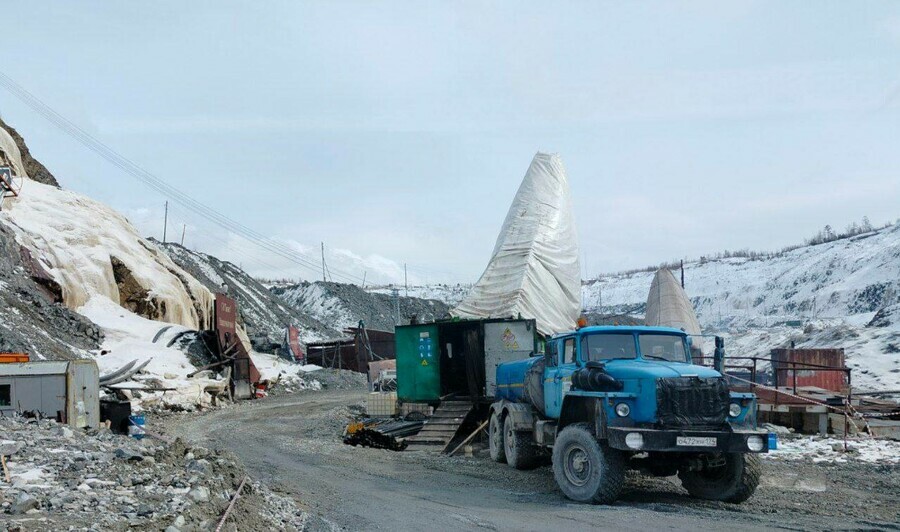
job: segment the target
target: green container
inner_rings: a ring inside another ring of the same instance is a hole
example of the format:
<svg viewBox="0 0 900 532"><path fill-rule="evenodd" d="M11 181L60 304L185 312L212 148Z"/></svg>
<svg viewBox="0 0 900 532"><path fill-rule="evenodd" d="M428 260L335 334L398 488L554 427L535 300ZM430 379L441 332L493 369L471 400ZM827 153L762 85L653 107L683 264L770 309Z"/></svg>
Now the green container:
<svg viewBox="0 0 900 532"><path fill-rule="evenodd" d="M438 328L435 324L399 326L395 328L395 334L397 385L398 400L405 402L434 402L440 400L440 354Z"/></svg>

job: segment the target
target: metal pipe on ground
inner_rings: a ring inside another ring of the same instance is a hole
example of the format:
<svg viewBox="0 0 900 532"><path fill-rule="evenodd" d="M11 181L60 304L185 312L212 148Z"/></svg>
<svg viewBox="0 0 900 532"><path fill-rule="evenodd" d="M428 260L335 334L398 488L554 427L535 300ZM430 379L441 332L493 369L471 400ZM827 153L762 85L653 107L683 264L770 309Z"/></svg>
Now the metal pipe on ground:
<svg viewBox="0 0 900 532"><path fill-rule="evenodd" d="M217 532L221 532L222 529L226 521L233 509L235 504L240 497L245 484L249 477L245 476L237 489L224 513L221 518L215 530Z"/></svg>

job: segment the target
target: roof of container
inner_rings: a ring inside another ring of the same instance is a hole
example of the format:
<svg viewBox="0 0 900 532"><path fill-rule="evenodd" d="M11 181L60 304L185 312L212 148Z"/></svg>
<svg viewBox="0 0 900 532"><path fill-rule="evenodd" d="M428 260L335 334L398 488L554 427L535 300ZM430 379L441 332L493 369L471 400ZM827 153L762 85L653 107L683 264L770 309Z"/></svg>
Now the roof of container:
<svg viewBox="0 0 900 532"><path fill-rule="evenodd" d="M576 332L580 334L601 333L624 333L628 334L635 333L664 333L671 334L686 335L685 331L679 329L668 327L642 326L590 326L581 328L576 331L565 333L557 336L571 335Z"/></svg>
<svg viewBox="0 0 900 532"><path fill-rule="evenodd" d="M0 364L0 377L15 376L26 376L55 375L64 374L67 372L69 361L35 361L37 362L13 363L6 363Z"/></svg>

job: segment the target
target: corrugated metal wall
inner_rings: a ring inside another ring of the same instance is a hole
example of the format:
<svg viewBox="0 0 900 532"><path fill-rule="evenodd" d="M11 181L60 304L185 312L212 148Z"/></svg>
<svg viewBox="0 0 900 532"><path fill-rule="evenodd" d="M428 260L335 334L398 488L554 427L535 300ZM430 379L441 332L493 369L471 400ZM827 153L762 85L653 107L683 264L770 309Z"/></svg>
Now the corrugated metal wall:
<svg viewBox="0 0 900 532"><path fill-rule="evenodd" d="M792 363L796 363L796 386L813 386L837 392L845 392L848 386L847 373L840 371L825 371L824 368L838 369L845 368L845 357L843 349L772 349L771 356L777 386L794 387L795 372Z"/></svg>

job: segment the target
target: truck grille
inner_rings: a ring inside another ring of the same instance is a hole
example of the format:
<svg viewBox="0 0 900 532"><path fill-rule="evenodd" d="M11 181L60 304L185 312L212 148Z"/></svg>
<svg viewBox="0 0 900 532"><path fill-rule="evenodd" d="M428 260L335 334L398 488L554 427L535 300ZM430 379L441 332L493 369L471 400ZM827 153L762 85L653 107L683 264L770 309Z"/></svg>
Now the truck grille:
<svg viewBox="0 0 900 532"><path fill-rule="evenodd" d="M657 398L658 420L663 427L684 428L710 428L723 426L726 422L730 397L728 387L724 378L678 377L680 378L666 378L657 380Z"/></svg>

